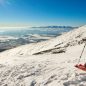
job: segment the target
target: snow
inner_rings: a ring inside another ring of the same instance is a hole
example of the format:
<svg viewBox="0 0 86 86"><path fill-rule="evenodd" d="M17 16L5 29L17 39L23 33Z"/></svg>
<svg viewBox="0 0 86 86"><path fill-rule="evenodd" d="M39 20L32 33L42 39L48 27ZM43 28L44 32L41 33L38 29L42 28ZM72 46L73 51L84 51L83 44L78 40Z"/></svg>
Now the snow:
<svg viewBox="0 0 86 86"><path fill-rule="evenodd" d="M64 34L58 37L42 42L29 44L30 45L25 45L12 49L5 51L1 53L0 54L0 86L86 86L86 72L80 70L74 67L75 64L77 64L79 57L83 48L86 36L86 26L83 26L79 28ZM80 62L83 63L86 61L84 57L86 56L86 48L83 54L82 58ZM63 50L64 48L65 52L60 52L59 54L58 50L62 51L61 50L61 49ZM56 53L52 53L55 51L56 51Z"/></svg>
<svg viewBox="0 0 86 86"><path fill-rule="evenodd" d="M49 35L48 37L48 35L44 35L34 34L29 34L30 38L33 39L50 39L54 37L53 35Z"/></svg>
<svg viewBox="0 0 86 86"><path fill-rule="evenodd" d="M19 39L17 37L9 36L0 36L0 41L3 42L13 39Z"/></svg>

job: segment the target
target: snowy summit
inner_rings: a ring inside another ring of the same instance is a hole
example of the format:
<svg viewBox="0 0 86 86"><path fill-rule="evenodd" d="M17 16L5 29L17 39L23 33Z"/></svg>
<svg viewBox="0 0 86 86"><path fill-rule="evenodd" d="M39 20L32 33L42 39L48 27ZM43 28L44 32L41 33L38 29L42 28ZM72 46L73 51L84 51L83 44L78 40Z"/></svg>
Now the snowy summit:
<svg viewBox="0 0 86 86"><path fill-rule="evenodd" d="M86 41L86 25L81 27L80 27L69 32L65 33L60 36L54 38L46 41L35 43L24 45L13 49L7 50L1 53L0 54L0 86L86 86L86 72L83 72L83 71L76 68L73 66L78 63L79 57ZM85 50L82 57L80 61L80 63L82 63L86 62L85 58L86 56L86 48Z"/></svg>

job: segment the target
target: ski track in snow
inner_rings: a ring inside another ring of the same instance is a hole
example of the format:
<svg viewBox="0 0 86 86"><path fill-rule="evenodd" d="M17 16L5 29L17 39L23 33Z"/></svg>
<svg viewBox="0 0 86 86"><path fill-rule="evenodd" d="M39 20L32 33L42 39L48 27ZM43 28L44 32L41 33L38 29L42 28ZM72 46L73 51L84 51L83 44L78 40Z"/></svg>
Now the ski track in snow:
<svg viewBox="0 0 86 86"><path fill-rule="evenodd" d="M5 52L0 53L0 86L86 86L86 72L80 70L74 67L75 63L76 65L79 58L81 52L84 45L84 41L82 39L86 37L86 26L84 26L77 29L64 34L63 35L45 42L35 43L28 45L20 46L20 47L5 51ZM66 51L63 53L58 53L58 50L61 48L66 48ZM36 55L32 55L35 53L46 51L46 50L50 50L46 53ZM55 55L52 53L52 49L56 50L54 49L57 48L58 48ZM82 57L84 57L86 57L86 48L85 50ZM84 62L85 59L83 58L81 60L81 62Z"/></svg>

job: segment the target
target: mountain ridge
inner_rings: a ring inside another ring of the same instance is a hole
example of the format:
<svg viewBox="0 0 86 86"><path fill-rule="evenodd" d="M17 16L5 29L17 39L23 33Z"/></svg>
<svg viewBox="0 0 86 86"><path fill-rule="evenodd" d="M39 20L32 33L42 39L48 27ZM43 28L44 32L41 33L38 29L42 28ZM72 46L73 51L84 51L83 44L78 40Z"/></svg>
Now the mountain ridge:
<svg viewBox="0 0 86 86"><path fill-rule="evenodd" d="M71 45L71 46L81 41L82 41L82 39L86 38L81 36L83 33L85 36L85 31L86 29L85 28L86 26L83 26L78 29L77 28L73 30L68 32L69 33L65 33L62 35L47 41L35 43L29 44L22 46L21 46L17 48L16 49L15 47L16 51L23 53L24 51L22 50L26 50L27 51L26 54L28 53L28 55L30 55L40 52L45 51L49 49L49 50L55 48L61 47L61 46L65 47L69 45ZM79 36L83 37L81 38L77 37ZM29 49L26 48L27 46L28 48ZM8 52L10 51L9 49ZM12 50L14 50L13 48Z"/></svg>
<svg viewBox="0 0 86 86"><path fill-rule="evenodd" d="M69 32L65 33L62 35L52 39L48 40L44 42L35 43L27 45L25 45L9 50L5 51L1 53L0 54L0 86L37 86L86 86L86 73L75 68L74 65L77 64L80 55L86 41L86 26L82 26L77 29L75 29ZM82 63L82 65L85 61L85 59L83 58L81 58L80 63ZM82 57L86 57L86 48L85 50ZM57 51L62 51L63 50L66 52L59 52ZM48 52L45 50L49 50L49 51ZM52 50L49 49L54 49ZM36 54L38 55L33 55ZM41 55L40 53L41 51ZM53 52L55 53L52 53Z"/></svg>
<svg viewBox="0 0 86 86"><path fill-rule="evenodd" d="M77 28L79 27L69 26L38 26L34 27L31 28Z"/></svg>

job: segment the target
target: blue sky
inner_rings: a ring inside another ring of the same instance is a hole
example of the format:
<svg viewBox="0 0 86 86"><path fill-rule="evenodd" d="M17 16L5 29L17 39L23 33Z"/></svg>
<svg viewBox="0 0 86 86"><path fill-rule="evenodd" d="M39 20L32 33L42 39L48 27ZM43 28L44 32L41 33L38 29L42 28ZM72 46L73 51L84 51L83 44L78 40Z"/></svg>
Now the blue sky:
<svg viewBox="0 0 86 86"><path fill-rule="evenodd" d="M0 0L0 25L22 25L37 26L54 25L65 25L78 26L86 24L86 0Z"/></svg>

